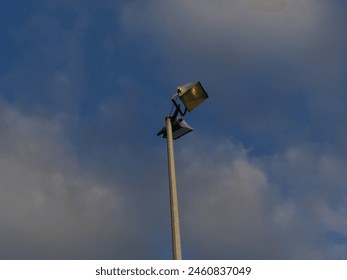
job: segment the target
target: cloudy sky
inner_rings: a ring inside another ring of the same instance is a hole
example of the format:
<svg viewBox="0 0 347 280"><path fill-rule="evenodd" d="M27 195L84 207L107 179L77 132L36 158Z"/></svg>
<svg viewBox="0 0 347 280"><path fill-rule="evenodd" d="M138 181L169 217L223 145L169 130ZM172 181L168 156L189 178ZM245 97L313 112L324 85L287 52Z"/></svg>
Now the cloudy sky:
<svg viewBox="0 0 347 280"><path fill-rule="evenodd" d="M170 259L172 255L166 151L166 140L156 136L171 108L170 99L178 85L200 80L211 97L184 119L196 130L175 142L176 168L178 179L183 259L347 259L347 111L347 62L346 3L338 0L146 0L50 0L12 0L1 4L0 17L0 259Z"/></svg>

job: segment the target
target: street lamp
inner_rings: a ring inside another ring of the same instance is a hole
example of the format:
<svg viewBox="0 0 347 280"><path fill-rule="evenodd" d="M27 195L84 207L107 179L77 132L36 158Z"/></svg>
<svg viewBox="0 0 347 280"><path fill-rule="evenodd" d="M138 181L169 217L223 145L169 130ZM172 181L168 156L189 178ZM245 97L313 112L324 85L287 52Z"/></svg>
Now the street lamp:
<svg viewBox="0 0 347 280"><path fill-rule="evenodd" d="M175 107L175 113L171 116L169 115L165 117L166 126L159 131L157 135L163 135L163 138L167 138L168 169L169 173L170 208L171 216L172 242L173 252L173 260L181 260L182 256L179 219L178 202L176 180L174 154L173 141L194 130L182 118L188 110L190 112L208 98L206 91L203 88L200 82L195 82L193 83L186 84L177 88L177 93L173 94L171 99ZM181 110L181 106L178 102L178 97L184 105L184 111Z"/></svg>

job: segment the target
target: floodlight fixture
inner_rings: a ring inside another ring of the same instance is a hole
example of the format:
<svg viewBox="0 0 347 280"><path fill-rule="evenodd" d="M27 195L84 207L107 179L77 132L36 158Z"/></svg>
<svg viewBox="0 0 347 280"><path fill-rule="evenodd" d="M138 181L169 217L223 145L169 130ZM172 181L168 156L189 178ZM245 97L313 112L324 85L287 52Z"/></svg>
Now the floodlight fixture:
<svg viewBox="0 0 347 280"><path fill-rule="evenodd" d="M193 129L182 117L179 118L175 120L171 120L172 122L172 134L173 140L175 140L179 138L192 131L193 131ZM157 133L158 137L159 135L163 135L163 138L167 138L167 136L166 127L164 127Z"/></svg>
<svg viewBox="0 0 347 280"><path fill-rule="evenodd" d="M175 140L179 138L192 131L193 131L193 128L190 126L189 126L187 122L181 118L178 118L178 119L174 121L172 128L173 134L173 139Z"/></svg>
<svg viewBox="0 0 347 280"><path fill-rule="evenodd" d="M208 95L202 86L200 82L192 82L194 83L189 83L178 87L177 89L177 93L175 93L172 97L172 101L181 114L181 115L185 115L186 111L190 112L208 98ZM185 111L183 113L180 109L180 106L179 106L176 101L179 97L185 107Z"/></svg>

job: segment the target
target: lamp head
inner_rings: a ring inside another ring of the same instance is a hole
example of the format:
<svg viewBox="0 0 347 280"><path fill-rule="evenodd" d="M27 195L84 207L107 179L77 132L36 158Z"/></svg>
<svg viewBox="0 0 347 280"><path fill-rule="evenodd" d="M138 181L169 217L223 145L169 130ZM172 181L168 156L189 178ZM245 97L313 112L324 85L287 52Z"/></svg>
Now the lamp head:
<svg viewBox="0 0 347 280"><path fill-rule="evenodd" d="M193 131L193 128L189 126L187 122L181 118L179 118L175 120L172 125L172 135L174 140L178 139L179 138L192 131Z"/></svg>
<svg viewBox="0 0 347 280"><path fill-rule="evenodd" d="M179 119L172 120L172 134L173 140L175 140L179 138L192 131L193 131L193 128L188 125L186 121L181 118L177 118ZM163 135L163 138L167 138L167 136L166 127L164 127L157 133L158 137L159 135Z"/></svg>
<svg viewBox="0 0 347 280"><path fill-rule="evenodd" d="M179 97L186 108L189 112L199 105L208 98L208 96L206 92L202 86L200 82L196 82L192 83L189 83L178 87L177 92L178 97Z"/></svg>

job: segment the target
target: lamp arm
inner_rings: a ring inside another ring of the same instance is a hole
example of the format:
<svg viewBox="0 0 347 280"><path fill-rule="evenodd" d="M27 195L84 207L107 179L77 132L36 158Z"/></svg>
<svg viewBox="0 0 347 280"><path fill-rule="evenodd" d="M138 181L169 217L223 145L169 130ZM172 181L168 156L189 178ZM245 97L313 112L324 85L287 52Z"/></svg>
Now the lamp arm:
<svg viewBox="0 0 347 280"><path fill-rule="evenodd" d="M180 113L182 117L183 116L186 114L187 110L187 109L186 107L183 113L182 111L179 104L176 103L175 99L172 99L172 101L176 108L173 119L175 120L177 116L178 113Z"/></svg>
<svg viewBox="0 0 347 280"><path fill-rule="evenodd" d="M180 108L180 104L177 104L173 98L172 101L174 104L176 109L175 110L174 114L172 116L168 116L170 119L172 124L174 123L179 113L183 116L184 116L187 110L186 108L184 112L182 112ZM165 136L167 132L166 129L166 127L163 127L157 134L157 136L163 135Z"/></svg>

